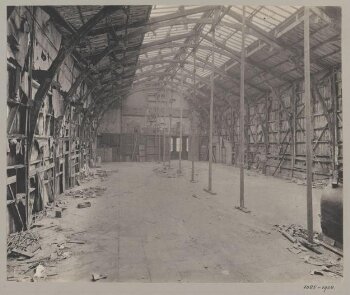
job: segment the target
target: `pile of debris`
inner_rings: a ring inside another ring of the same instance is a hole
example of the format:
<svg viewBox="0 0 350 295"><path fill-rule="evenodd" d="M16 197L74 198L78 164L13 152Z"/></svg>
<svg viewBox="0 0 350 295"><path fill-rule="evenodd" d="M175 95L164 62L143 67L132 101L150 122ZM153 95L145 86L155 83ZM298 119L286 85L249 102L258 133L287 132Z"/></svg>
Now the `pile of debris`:
<svg viewBox="0 0 350 295"><path fill-rule="evenodd" d="M25 231L13 233L7 236L7 256L14 257L18 257L18 260L21 260L31 258L34 256L36 251L41 248L39 241L39 236L30 230Z"/></svg>
<svg viewBox="0 0 350 295"><path fill-rule="evenodd" d="M91 198L95 198L98 196L102 196L102 194L108 189L105 187L96 186L92 187L76 190L66 192L66 196L72 196L75 198L85 198L83 199Z"/></svg>
<svg viewBox="0 0 350 295"><path fill-rule="evenodd" d="M168 166L162 166L160 167L154 168L153 171L159 175L164 177L171 178L176 178L178 175L177 171L173 168Z"/></svg>
<svg viewBox="0 0 350 295"><path fill-rule="evenodd" d="M28 255L29 251L32 251L32 248L28 249L21 248L25 253L19 256L16 250L18 243L24 244L23 239L39 239L34 232L29 231L10 235L8 239L8 275L7 279L11 281L27 281L29 282L45 280L49 277L59 274L54 270L58 262L69 258L74 255L74 250L73 245L77 245L79 247L87 242L84 240L76 237L77 234L84 233L86 231L76 232L69 235L71 236L66 236L60 226L52 222L48 224L47 220L43 220L39 225L41 231L42 239L46 241L46 244L42 243L41 251L37 251L35 255ZM34 248L38 248L38 246L34 246ZM46 229L51 229L47 231Z"/></svg>
<svg viewBox="0 0 350 295"><path fill-rule="evenodd" d="M320 266L320 269L315 269L310 272L310 274L317 275L326 275L334 277L343 277L343 263L342 258L343 254L341 250L331 246L324 242L322 234L314 232L313 243L310 243L307 238L307 230L299 225L293 224L288 226L284 225L274 225L274 229L278 231L293 244L287 248L291 253L298 254L302 253L306 254L310 251L318 255L316 257L311 255L305 255L303 258L305 263Z"/></svg>
<svg viewBox="0 0 350 295"><path fill-rule="evenodd" d="M56 202L50 203L45 206L45 215L50 218L61 218L62 216L62 212L67 209L67 203L69 202L62 200L57 200Z"/></svg>
<svg viewBox="0 0 350 295"><path fill-rule="evenodd" d="M77 179L77 184L79 185L83 183L88 182L92 180L97 179L99 178L101 181L105 181L111 172L118 172L118 170L110 171L105 170L101 169L91 169L88 165L84 165L84 166L81 171L79 176Z"/></svg>
<svg viewBox="0 0 350 295"><path fill-rule="evenodd" d="M323 180L320 180L314 181L313 180L312 187L318 189L322 189L326 187L329 183L329 180L327 179ZM304 179L293 178L291 179L287 177L286 177L286 180L289 182L296 183L297 185L301 185L305 186L306 185L306 181L305 177Z"/></svg>
<svg viewBox="0 0 350 295"><path fill-rule="evenodd" d="M343 262L341 257L333 258L319 256L317 257L310 255L306 255L304 258L304 262L312 265L319 266L319 268L318 269L314 269L310 271L310 274L314 275L318 275L325 276L325 275L333 277L343 277Z"/></svg>

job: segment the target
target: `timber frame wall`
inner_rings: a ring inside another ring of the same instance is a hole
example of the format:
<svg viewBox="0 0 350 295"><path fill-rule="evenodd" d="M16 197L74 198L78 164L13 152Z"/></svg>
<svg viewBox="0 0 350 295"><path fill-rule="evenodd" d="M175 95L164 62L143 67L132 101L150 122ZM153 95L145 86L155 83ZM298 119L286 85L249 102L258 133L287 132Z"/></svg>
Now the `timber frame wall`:
<svg viewBox="0 0 350 295"><path fill-rule="evenodd" d="M7 99L8 113L7 135L8 139L7 158L7 189L8 233L23 230L29 228L35 218L45 207L48 203L52 203L56 197L75 185L77 180L92 156L92 146L96 137L95 122L81 126L83 119L82 109L72 104L65 104L64 99L67 92L81 72L79 62L72 56L67 57L59 72L56 76L40 109L36 129L34 133L32 148L30 148L29 131L30 118L33 107L33 99L37 90L40 86L40 81L44 81L46 72L57 55L59 49L62 45L62 38L46 13L41 8L23 7L15 7L8 19L8 45L7 49L8 81L8 95ZM80 98L86 96L85 107L92 98L86 94L91 86L84 82L78 89L76 95Z"/></svg>
<svg viewBox="0 0 350 295"><path fill-rule="evenodd" d="M257 169L269 175L278 175L290 178L299 178L304 179L306 175L304 99L303 82L297 81L283 89L274 89L259 101L246 104L246 127L245 131L246 145L245 163L247 168ZM341 166L343 161L342 114L342 85L340 68L333 68L327 73L312 78L312 107L313 149L314 153L313 166L313 179L328 179L336 167ZM237 109L230 108L223 114L216 113L219 117L216 126L216 135L230 141L232 146L232 164L237 165L239 158L239 115Z"/></svg>

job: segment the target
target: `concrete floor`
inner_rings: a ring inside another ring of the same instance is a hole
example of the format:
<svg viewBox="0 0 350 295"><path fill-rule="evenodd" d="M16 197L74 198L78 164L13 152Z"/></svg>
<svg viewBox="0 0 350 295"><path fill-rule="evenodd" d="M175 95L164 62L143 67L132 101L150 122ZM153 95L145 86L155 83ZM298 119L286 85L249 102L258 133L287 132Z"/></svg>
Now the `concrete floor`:
<svg viewBox="0 0 350 295"><path fill-rule="evenodd" d="M103 165L102 169L117 170L106 181L99 184L109 187L104 195L91 200L92 204L90 208L78 209L73 205L66 210L60 224L63 230L68 229L74 232L85 231L75 237L86 240L86 244L74 245L72 258L60 261L56 268L58 275L51 277L49 281L90 281L92 272L107 274L109 278L101 281L130 282L280 282L332 280L328 277L316 277L309 274L314 266L303 262L303 254L294 254L285 249L292 244L271 228L275 224L298 224L305 225L306 215L306 187L280 179L259 175L248 171L246 175L246 206L252 211L249 215L235 209L239 202L239 169L221 164L213 164L213 189L218 195L211 195L203 191L207 184L207 163L196 163L197 183L190 183L190 162L183 161L184 174L176 178L168 178L153 171L153 169L162 165L155 163L109 163ZM319 230L319 190L314 190L314 216L315 230ZM173 161L172 165L177 168L177 162ZM79 202L70 197L72 202Z"/></svg>

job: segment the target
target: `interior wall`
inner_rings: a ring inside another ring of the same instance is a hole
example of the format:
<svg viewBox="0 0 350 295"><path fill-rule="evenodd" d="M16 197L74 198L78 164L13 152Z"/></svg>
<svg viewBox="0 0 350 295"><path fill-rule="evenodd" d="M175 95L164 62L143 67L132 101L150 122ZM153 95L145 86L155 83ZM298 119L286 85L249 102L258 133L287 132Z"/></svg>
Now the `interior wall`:
<svg viewBox="0 0 350 295"><path fill-rule="evenodd" d="M133 133L136 129L143 134L155 134L155 124L156 112L158 113L157 122L161 124L161 129L165 128L167 131L169 127L169 105L167 99L157 103L159 106L158 110L156 107L156 99L154 95L150 95L144 92L138 92L130 95L122 102L122 119L120 109L112 109L106 112L101 122L98 130L99 134L106 133ZM181 105L183 108L183 134L189 134L190 130L189 107L186 101L181 99L181 97L175 92L172 97L176 100L172 104L171 108L172 122L172 134L179 134L180 114Z"/></svg>
<svg viewBox="0 0 350 295"><path fill-rule="evenodd" d="M30 87L34 98L38 88L45 77L47 71L55 59L62 44L62 37L47 13L37 6L34 11L32 6L16 6L7 23L7 49L8 89L7 105L8 109L7 126L8 147L7 154L7 199L12 207L8 215L9 232L21 230L30 227L33 215L42 210L46 204L54 201L56 196L62 193L67 189L74 186L88 163L91 155L91 144L93 140L93 124L82 124L84 114L71 105L65 107L64 97L71 87L77 77L81 74L80 67L77 62L72 56L68 56L65 60L54 80L43 102L38 118L31 153L27 155L27 147L28 129L25 123L31 115L29 96ZM23 225L19 225L16 207L19 202L25 207L22 220ZM84 81L76 92L75 96L82 96L91 87ZM30 42L30 36L34 36L33 49L33 61L29 64ZM33 74L32 84L29 79L29 67Z"/></svg>
<svg viewBox="0 0 350 295"><path fill-rule="evenodd" d="M305 117L304 112L304 93L302 81L295 81L286 91L282 91L278 96L269 95L254 103L246 105L245 126L245 134L246 148L245 159L246 167L250 169L257 169L270 175L304 179L306 175ZM313 165L313 179L328 179L331 175L333 170L342 165L343 160L342 151L342 91L341 70L336 68L322 80L318 80L318 76L313 77L314 81L312 93L312 119L314 160ZM219 114L222 118L220 126L215 126L215 134L221 134L227 148L226 153L226 164L231 162L238 166L239 154L239 112L235 109L228 109L226 112ZM219 148L218 140L214 138L214 145ZM218 160L219 153L215 156Z"/></svg>

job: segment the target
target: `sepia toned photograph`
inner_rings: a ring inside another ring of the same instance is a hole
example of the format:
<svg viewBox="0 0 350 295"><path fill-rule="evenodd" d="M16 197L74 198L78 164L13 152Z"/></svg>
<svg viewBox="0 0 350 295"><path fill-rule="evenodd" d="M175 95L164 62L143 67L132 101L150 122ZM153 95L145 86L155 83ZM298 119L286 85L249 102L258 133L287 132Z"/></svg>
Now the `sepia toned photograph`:
<svg viewBox="0 0 350 295"><path fill-rule="evenodd" d="M7 6L6 49L7 122L6 129L6 219L2 229L6 232L6 281L16 282L159 283L302 283L305 290L331 291L343 281L343 151L342 58L342 6L232 5L160 5L152 3L139 5L100 5L91 1L91 5L67 5Z"/></svg>

